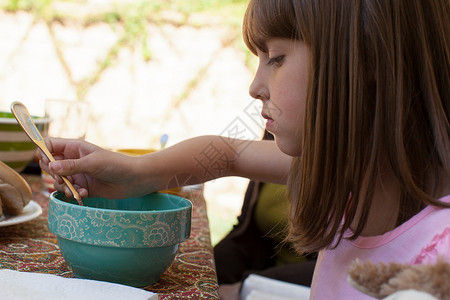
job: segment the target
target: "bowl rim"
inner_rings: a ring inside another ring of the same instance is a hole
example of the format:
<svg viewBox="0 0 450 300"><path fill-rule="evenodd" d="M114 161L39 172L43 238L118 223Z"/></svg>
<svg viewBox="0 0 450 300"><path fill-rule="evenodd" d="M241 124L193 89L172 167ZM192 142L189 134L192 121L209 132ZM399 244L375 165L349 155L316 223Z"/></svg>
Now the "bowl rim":
<svg viewBox="0 0 450 300"><path fill-rule="evenodd" d="M162 247L166 247L181 243L190 238L192 219L192 203L188 199L172 195L166 196L181 198L185 207L169 210L144 211L108 209L97 208L77 205L75 200L73 204L56 198L55 194L60 192L53 192L49 200L48 219L48 229L59 238L65 239L81 243L105 247L135 248ZM161 235L160 229L164 231L166 239L156 239L152 237ZM137 237L141 236L141 238L124 239L121 238L124 234ZM175 223L167 223L171 219L179 221ZM130 221L137 225L130 228ZM100 221L92 223L93 220ZM90 230L95 227L94 231Z"/></svg>
<svg viewBox="0 0 450 300"><path fill-rule="evenodd" d="M112 213L139 214L145 213L146 214L157 214L162 212L175 212L187 210L192 208L193 204L190 200L176 195L164 193L159 193L157 192L144 195L140 197L134 197L134 199L148 196L154 194L159 194L164 195L170 198L179 198L186 202L185 206L178 208L159 210L125 210L102 208L98 208L87 206L81 206L77 204L73 204L59 199L54 195L59 194L65 195L62 192L55 191L50 194L49 199L51 201L59 203L64 206L69 206L84 210L92 210L105 212ZM122 200L126 201L126 199L106 199L109 200ZM103 198L101 197L89 197L92 198Z"/></svg>

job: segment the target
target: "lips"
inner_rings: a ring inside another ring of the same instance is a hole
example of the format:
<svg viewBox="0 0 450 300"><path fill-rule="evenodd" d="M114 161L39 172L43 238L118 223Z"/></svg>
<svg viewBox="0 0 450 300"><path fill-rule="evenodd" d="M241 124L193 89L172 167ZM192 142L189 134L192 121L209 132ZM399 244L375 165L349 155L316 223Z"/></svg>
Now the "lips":
<svg viewBox="0 0 450 300"><path fill-rule="evenodd" d="M266 125L266 129L267 131L271 131L271 130L273 126L274 121L266 112L262 111L261 114L264 119L267 120Z"/></svg>

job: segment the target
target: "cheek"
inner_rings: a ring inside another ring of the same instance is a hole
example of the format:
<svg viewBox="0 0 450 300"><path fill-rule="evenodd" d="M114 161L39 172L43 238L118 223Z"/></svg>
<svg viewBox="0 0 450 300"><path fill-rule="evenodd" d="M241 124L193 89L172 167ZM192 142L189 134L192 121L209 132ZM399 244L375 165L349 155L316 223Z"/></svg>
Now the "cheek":
<svg viewBox="0 0 450 300"><path fill-rule="evenodd" d="M292 156L297 156L301 155L302 149L302 141L305 110L307 91L306 92L307 86L300 81L298 79L290 85L291 88L284 90L284 101L283 110L285 114L284 118L289 140L289 146L285 145L285 153Z"/></svg>
<svg viewBox="0 0 450 300"><path fill-rule="evenodd" d="M295 116L295 117L298 122L298 126L303 126L304 115L306 107L307 91L308 87L308 83L307 74L306 70L301 70L304 72L298 72L296 75L298 76L292 76L291 80L292 80L290 85L291 89L289 90L290 108Z"/></svg>
<svg viewBox="0 0 450 300"><path fill-rule="evenodd" d="M303 84L298 82L299 81L295 81L290 84L290 88L283 91L283 95L282 99L284 99L284 109L289 118L293 120L297 121L297 125L299 126L303 125L304 116L306 100L306 86L303 86Z"/></svg>

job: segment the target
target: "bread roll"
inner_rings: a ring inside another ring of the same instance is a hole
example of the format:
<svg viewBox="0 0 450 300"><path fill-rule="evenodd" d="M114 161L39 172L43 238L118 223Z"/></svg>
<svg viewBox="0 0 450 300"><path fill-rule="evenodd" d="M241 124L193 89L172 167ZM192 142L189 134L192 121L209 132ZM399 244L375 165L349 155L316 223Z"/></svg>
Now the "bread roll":
<svg viewBox="0 0 450 300"><path fill-rule="evenodd" d="M1 207L0 212L6 214L16 215L21 213L23 208L29 203L32 198L32 193L30 187L23 177L14 170L4 163L0 161L0 197Z"/></svg>

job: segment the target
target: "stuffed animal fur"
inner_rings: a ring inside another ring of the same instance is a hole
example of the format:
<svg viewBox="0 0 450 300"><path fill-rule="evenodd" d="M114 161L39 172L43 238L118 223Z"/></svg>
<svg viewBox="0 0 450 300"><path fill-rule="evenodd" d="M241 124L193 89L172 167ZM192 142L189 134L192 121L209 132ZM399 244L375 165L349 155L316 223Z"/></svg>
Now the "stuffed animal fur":
<svg viewBox="0 0 450 300"><path fill-rule="evenodd" d="M417 294L427 295L416 299L431 299L450 300L450 264L439 258L435 264L425 264L413 265L393 263L388 264L367 262L363 262L358 259L350 265L348 281L352 286L364 293L375 298L382 299L394 294L399 295L401 291L417 291ZM390 297L387 299L413 299L411 295L404 298L398 297Z"/></svg>

